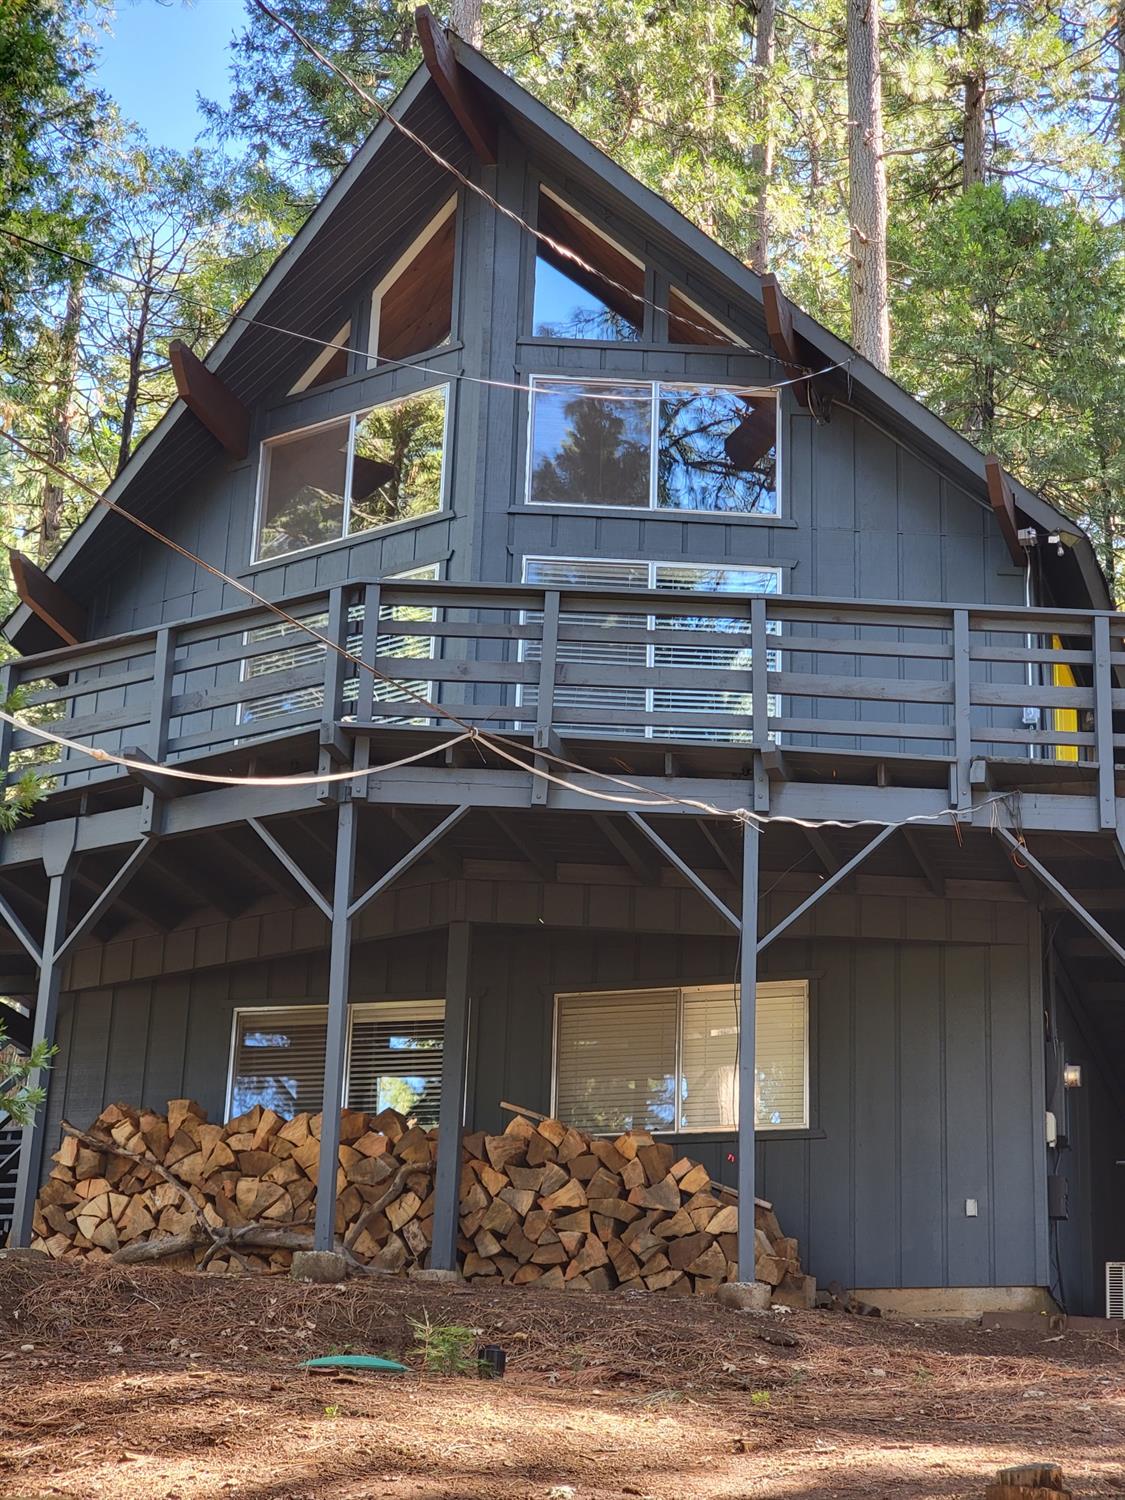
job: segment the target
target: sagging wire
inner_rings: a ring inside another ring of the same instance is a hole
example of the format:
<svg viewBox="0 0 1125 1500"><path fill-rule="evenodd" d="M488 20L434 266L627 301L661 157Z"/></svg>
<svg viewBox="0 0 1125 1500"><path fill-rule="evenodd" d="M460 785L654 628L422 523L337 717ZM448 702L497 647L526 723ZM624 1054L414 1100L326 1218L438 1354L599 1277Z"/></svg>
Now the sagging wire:
<svg viewBox="0 0 1125 1500"><path fill-rule="evenodd" d="M321 338L234 310L227 315L227 320L299 340L323 350L352 355L370 361L375 368L371 373L386 373L403 369L416 369L446 381L463 381L471 384L529 394L536 389L529 384L445 369L434 364L435 356L427 358L409 357L395 360L351 344ZM215 311L209 304L185 291L140 278L17 232L0 225L0 235L87 268L104 276L124 281L140 289L176 296L210 314ZM723 389L739 396L780 391L851 365L854 355L804 374L779 381L760 382L752 386L740 386L723 383ZM652 396L641 394L634 396L585 390L582 399L619 403L632 401L649 402ZM749 352L760 353L749 346L744 346Z"/></svg>
<svg viewBox="0 0 1125 1500"><path fill-rule="evenodd" d="M760 829L773 820L810 828L831 826L850 828L862 824L899 827L956 817L961 810L951 806L931 814L916 814L907 819L809 820L790 815L762 815L747 808L725 809L701 800L657 793L627 778L592 768L540 748L533 752L535 761L546 761L578 774L597 778L634 795L625 797L599 792L548 772L542 766L526 760L527 746L497 732L486 734L413 688L409 680L394 677L335 641L307 621L298 618L239 579L218 568L107 497L45 455L39 454L10 432L0 428L0 435L20 450L90 495L93 499L223 583L241 593L295 629L304 632L350 664L395 687L433 717L447 720L461 732L457 741L472 740L526 772L572 792L612 804L653 808L681 806L700 815L732 820ZM5 712L4 719L17 727L45 740L65 743L54 732ZM126 760L100 749L69 740L75 751L131 769ZM186 775L168 766L146 762L137 766L151 774ZM338 772L322 776L306 778L301 784L312 785L348 777ZM231 780L196 771L189 778L231 785ZM983 807L1009 798L1004 792L977 805ZM259 783L246 777L233 779L234 784L251 786ZM436 753L440 745L424 753Z"/></svg>
<svg viewBox="0 0 1125 1500"><path fill-rule="evenodd" d="M586 261L573 250L530 224L484 189L453 163L441 155L384 104L361 85L343 68L323 53L290 22L275 11L263 0L254 0L257 9L276 25L284 30L311 56L340 79L356 96L420 149L437 165L457 180L461 185L481 198L495 211L589 275L593 275L605 284L636 302L660 312L664 310L658 303L618 281L604 271ZM778 356L739 339L739 346L776 364ZM677 319L702 332L713 334L714 329L677 314ZM811 373L801 379L812 379Z"/></svg>

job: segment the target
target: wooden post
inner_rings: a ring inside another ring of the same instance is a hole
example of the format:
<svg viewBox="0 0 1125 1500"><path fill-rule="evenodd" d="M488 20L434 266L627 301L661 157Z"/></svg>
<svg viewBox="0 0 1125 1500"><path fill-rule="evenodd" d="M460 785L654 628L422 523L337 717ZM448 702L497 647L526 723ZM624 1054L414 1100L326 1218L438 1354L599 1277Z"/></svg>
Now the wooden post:
<svg viewBox="0 0 1125 1500"><path fill-rule="evenodd" d="M433 1269L456 1270L461 1164L461 1146L467 1088L467 1060L469 1055L471 930L469 922L460 921L449 924L448 933L441 1098L435 1189L435 1205L431 1263Z"/></svg>
<svg viewBox="0 0 1125 1500"><path fill-rule="evenodd" d="M953 702L953 732L955 756L955 802L959 812L967 812L971 809L972 799L970 772L972 737L970 694L970 631L968 610L963 608L953 610L952 655Z"/></svg>
<svg viewBox="0 0 1125 1500"><path fill-rule="evenodd" d="M561 603L560 593L557 589L547 591L544 596L539 677L534 744L536 749L550 749L553 739L554 695L557 666L558 637ZM531 803L543 805L547 804L551 783L540 777L534 777L531 792ZM548 764L541 756L535 756L535 764L538 769L547 769Z"/></svg>
<svg viewBox="0 0 1125 1500"><path fill-rule="evenodd" d="M60 836L45 850L44 864L49 881L41 964L39 970L33 1026L32 1045L53 1041L56 1029L63 965L57 954L65 938L71 880L71 860L76 832L75 822L57 824ZM23 1131L10 1237L11 1246L27 1247L32 1239L32 1222L42 1166L47 1107L46 1098ZM50 1087L50 1072L35 1071L29 1078L28 1087Z"/></svg>
<svg viewBox="0 0 1125 1500"><path fill-rule="evenodd" d="M337 1173L340 1136L340 1113L345 1104L346 1065L351 947L351 919L349 915L355 862L357 807L352 800L344 800L339 807L331 929L327 1032L314 1243L316 1250L334 1249Z"/></svg>
<svg viewBox="0 0 1125 1500"><path fill-rule="evenodd" d="M1114 763L1110 622L1108 616L1099 613L1093 619L1093 646L1094 668L1093 676L1094 702L1095 751L1098 767L1099 822L1102 829L1116 829L1116 801Z"/></svg>
<svg viewBox="0 0 1125 1500"><path fill-rule="evenodd" d="M739 1197L738 1252L739 1281L755 1281L755 1209L756 1041L756 1000L759 875L759 829L748 821L744 826L742 878L742 920L739 971L738 1124L738 1183Z"/></svg>

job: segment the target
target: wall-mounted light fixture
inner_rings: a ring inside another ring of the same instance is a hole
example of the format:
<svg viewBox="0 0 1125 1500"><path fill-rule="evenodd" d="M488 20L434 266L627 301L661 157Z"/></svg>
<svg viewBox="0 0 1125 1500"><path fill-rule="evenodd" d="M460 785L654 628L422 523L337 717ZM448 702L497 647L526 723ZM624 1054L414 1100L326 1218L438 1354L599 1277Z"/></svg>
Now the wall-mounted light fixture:
<svg viewBox="0 0 1125 1500"><path fill-rule="evenodd" d="M1063 1065L1063 1082L1065 1089L1080 1088L1082 1084L1082 1066L1078 1064L1068 1064Z"/></svg>

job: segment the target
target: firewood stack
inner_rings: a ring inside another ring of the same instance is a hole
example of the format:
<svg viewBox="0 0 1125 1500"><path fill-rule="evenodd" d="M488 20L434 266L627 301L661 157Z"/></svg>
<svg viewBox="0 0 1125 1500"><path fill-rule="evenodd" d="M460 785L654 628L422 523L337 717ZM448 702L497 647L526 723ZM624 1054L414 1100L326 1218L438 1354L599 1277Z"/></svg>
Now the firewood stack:
<svg viewBox="0 0 1125 1500"><path fill-rule="evenodd" d="M470 1133L463 1138L459 1250L466 1279L564 1289L645 1289L681 1295L711 1292L726 1280L737 1280L738 1196L711 1181L705 1168L642 1131L598 1139L550 1118L535 1122L517 1114L502 1134ZM214 1271L284 1271L294 1250L311 1244L319 1153L320 1116L303 1113L288 1120L261 1106L223 1125L208 1124L204 1111L191 1100L173 1100L165 1116L116 1104L103 1111L89 1133L67 1130L37 1204L34 1245L54 1257L133 1262L147 1260ZM437 1135L386 1109L378 1114L343 1112L335 1230L355 1262L391 1273L426 1267L432 1238ZM779 1299L805 1306L812 1279L801 1276L797 1241L784 1237L770 1205L756 1202L757 1278L779 1289Z"/></svg>

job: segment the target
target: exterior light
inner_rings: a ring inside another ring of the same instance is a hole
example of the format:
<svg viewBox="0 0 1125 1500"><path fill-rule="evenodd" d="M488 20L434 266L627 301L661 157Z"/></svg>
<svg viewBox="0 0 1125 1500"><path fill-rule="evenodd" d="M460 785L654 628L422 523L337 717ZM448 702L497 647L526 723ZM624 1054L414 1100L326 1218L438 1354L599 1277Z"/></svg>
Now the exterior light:
<svg viewBox="0 0 1125 1500"><path fill-rule="evenodd" d="M1082 1087L1082 1066L1078 1064L1065 1064L1063 1070L1063 1079L1064 1087L1068 1089Z"/></svg>

